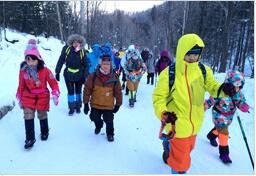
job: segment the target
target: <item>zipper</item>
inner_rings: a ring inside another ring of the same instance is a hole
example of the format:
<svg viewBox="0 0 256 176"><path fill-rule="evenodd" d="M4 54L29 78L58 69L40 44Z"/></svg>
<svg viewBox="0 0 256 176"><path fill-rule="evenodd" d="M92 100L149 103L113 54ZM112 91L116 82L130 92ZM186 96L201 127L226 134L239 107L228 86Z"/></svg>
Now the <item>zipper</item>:
<svg viewBox="0 0 256 176"><path fill-rule="evenodd" d="M188 92L189 96L190 109L189 113L189 117L192 127L192 136L194 132L194 125L192 121L192 106L191 95L189 86L187 78L187 65L185 65L185 78Z"/></svg>

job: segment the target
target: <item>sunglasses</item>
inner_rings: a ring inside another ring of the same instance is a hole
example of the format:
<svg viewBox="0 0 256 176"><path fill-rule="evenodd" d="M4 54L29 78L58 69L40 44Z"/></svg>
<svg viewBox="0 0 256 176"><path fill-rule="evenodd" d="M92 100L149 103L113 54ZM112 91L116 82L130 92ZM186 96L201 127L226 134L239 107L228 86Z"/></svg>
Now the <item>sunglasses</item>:
<svg viewBox="0 0 256 176"><path fill-rule="evenodd" d="M101 65L110 65L112 63L109 61L103 61L102 60Z"/></svg>

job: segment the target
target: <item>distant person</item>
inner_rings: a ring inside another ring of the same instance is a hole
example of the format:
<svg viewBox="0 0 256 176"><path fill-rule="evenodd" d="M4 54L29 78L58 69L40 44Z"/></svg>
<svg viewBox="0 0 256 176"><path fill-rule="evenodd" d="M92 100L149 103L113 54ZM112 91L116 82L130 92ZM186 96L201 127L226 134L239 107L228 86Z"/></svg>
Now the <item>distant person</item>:
<svg viewBox="0 0 256 176"><path fill-rule="evenodd" d="M27 149L33 146L36 141L35 137L34 124L35 113L37 112L37 117L39 118L40 122L41 140L46 141L48 138L49 132L47 111L49 111L50 107L50 93L47 87L48 83L52 90L51 94L52 94L55 105L58 105L58 98L60 94L58 84L51 71L46 67L44 62L37 48L36 44L36 40L30 39L27 46L25 52L24 50L25 60L21 64L19 75L19 83L17 91L16 96L19 102L20 107L24 110L25 127L26 137L24 148Z"/></svg>
<svg viewBox="0 0 256 176"><path fill-rule="evenodd" d="M146 66L142 59L138 49L133 45L130 45L127 50L125 56L125 58L123 68L124 68L127 82L127 86L129 90L129 105L130 107L134 107L134 103L136 102L136 97L139 84L140 80L141 79L143 75L147 70Z"/></svg>
<svg viewBox="0 0 256 176"><path fill-rule="evenodd" d="M212 110L214 127L207 135L207 137L210 141L210 144L215 147L217 147L218 145L216 138L218 138L219 143L219 157L223 163L232 163L232 160L230 159L229 152L229 147L228 143L229 135L228 127L232 122L235 113L238 107L242 112L249 112L249 106L250 105L246 104L246 100L242 92L241 91L244 85L245 81L244 76L241 72L235 70L233 71L229 71L226 76L224 83L229 84L233 84L231 85L235 86L235 91L232 96L224 95L226 96L214 98L211 95L209 99L205 101L204 106L205 110L206 110L213 106Z"/></svg>
<svg viewBox="0 0 256 176"><path fill-rule="evenodd" d="M68 93L68 104L69 110L68 115L72 116L76 110L77 113L80 113L80 109L82 105L82 96L81 92L82 86L85 81L86 77L88 76L89 62L86 56L85 49L84 51L85 40L82 36L77 34L73 34L68 37L67 44L63 48L55 69L56 74L56 78L59 82L60 80L60 74L63 64L67 65L64 71L64 77Z"/></svg>
<svg viewBox="0 0 256 176"><path fill-rule="evenodd" d="M155 59L153 58L153 54L150 52L146 61L145 62L147 69L147 84L151 83L152 86L154 84L154 80L155 66Z"/></svg>
<svg viewBox="0 0 256 176"><path fill-rule="evenodd" d="M87 53L87 57L90 63L89 69L89 73L90 73L94 72L96 68L99 63L99 61L101 53L101 48L99 44L97 43L96 43L92 45L92 53L91 51L88 55Z"/></svg>
<svg viewBox="0 0 256 176"><path fill-rule="evenodd" d="M161 50L160 59L156 62L155 71L158 76L159 74L160 76L160 74L166 67L170 65L172 61L169 55L169 52L167 50L163 50L162 52Z"/></svg>
<svg viewBox="0 0 256 176"><path fill-rule="evenodd" d="M102 55L100 61L99 65L95 71L89 75L85 83L84 92L84 96L83 100L84 104L84 113L87 115L89 111L89 102L91 108L90 115L90 119L94 122L95 126L95 134L99 134L103 125L103 121L105 122L106 126L106 132L108 141L110 142L114 141L114 113L118 112L119 109L122 103L122 98L121 85L117 75L113 72L111 56L109 55ZM101 116L103 116L103 120L102 120Z"/></svg>
<svg viewBox="0 0 256 176"><path fill-rule="evenodd" d="M119 57L119 53L117 50L114 55L115 67L116 65L115 71L118 77L120 76L122 70L121 63L121 58Z"/></svg>

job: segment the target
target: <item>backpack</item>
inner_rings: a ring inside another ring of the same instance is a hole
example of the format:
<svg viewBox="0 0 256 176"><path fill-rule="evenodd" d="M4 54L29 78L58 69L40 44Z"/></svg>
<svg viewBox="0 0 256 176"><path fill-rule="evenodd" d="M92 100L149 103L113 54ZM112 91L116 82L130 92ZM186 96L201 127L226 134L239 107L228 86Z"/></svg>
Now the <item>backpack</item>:
<svg viewBox="0 0 256 176"><path fill-rule="evenodd" d="M130 58L129 60L128 58L128 68L131 70L137 70L135 71L139 70L142 64L139 58L137 59Z"/></svg>
<svg viewBox="0 0 256 176"><path fill-rule="evenodd" d="M169 91L171 91L173 84L174 86L175 76L175 63L171 63L169 66ZM205 83L206 75L206 70L204 65L200 62L198 62L198 65L202 73L204 80Z"/></svg>
<svg viewBox="0 0 256 176"><path fill-rule="evenodd" d="M66 62L68 55L69 55L71 46L67 47L67 48L65 52L66 53L65 60ZM83 59L84 55L84 49L81 49L80 51L80 55L81 61Z"/></svg>

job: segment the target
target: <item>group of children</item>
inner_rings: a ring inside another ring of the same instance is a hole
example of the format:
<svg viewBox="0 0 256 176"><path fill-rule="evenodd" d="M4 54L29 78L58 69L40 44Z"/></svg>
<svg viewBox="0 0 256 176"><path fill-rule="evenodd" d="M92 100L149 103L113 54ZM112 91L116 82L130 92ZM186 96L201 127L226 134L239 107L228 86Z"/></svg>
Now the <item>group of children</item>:
<svg viewBox="0 0 256 176"><path fill-rule="evenodd" d="M207 136L212 146L218 146L216 139L217 137L219 141L219 147L220 159L225 163L230 163L232 162L229 156L228 135L228 127L232 122L235 111L238 107L242 112L249 112L249 107L246 103L245 98L241 91L245 82L243 74L237 70L228 72L223 84L216 81L211 70L208 66L204 65L203 69L205 73L201 74L203 68L199 68L199 62L201 57L204 44L201 38L195 34L188 34L181 37L178 43L176 56L175 71L171 70L171 66L168 51L165 50L161 52L161 62L156 63L156 71L159 75L159 81L153 93L153 103L156 115L162 122L165 126L166 131L170 134L168 140L163 142L164 148L164 160L172 169L172 173L186 173L190 166L191 161L190 154L195 145L196 135L201 128L204 116L204 111L213 106L212 110L214 127ZM90 118L95 124L95 134L99 134L105 121L107 138L110 142L114 141L114 115L119 109L122 104L122 89L118 74L114 73L115 63L109 51L109 45L105 45L105 52L100 52L98 43L92 46L93 52L86 55L83 49L85 39L79 35L71 35L68 40L68 45L64 46L57 64L55 77L48 68L44 65L44 61L39 52L36 44L36 40L30 39L24 53L25 57L25 61L21 63L19 78L19 83L16 95L20 106L24 112L24 116L26 137L24 149L27 149L33 146L35 142L34 121L36 111L40 122L41 140L47 140L49 133L48 118L47 111L49 111L50 92L47 87L48 83L52 89L51 93L55 105L58 105L58 98L60 94L58 83L60 79L59 75L62 65L67 64L64 72L64 76L68 92L68 98L69 114L73 114L75 109L78 114L83 102L85 115L90 111ZM120 63L124 70L129 91L129 104L132 108L136 100L136 95L139 83L143 75L148 69L139 52L138 48L134 45L130 45L126 51ZM209 99L204 101L204 94L206 90L212 95ZM84 83L83 99L82 97L81 88ZM93 63L93 59L97 59L97 62ZM167 120L175 118L176 121ZM175 82L169 82L175 78Z"/></svg>

